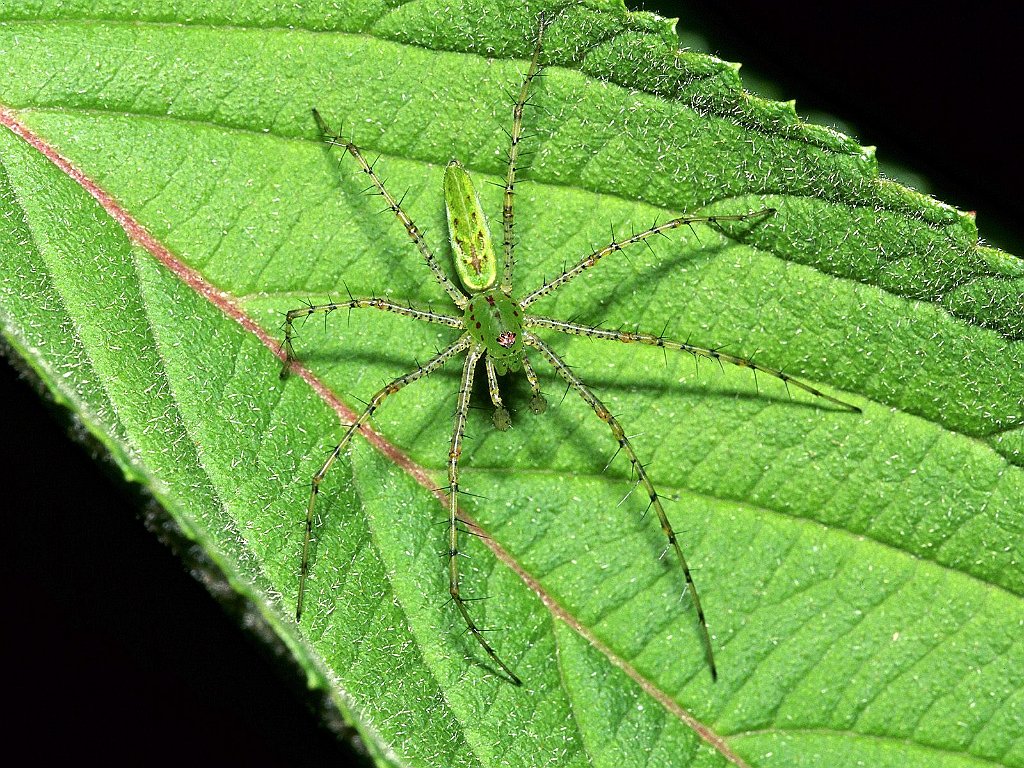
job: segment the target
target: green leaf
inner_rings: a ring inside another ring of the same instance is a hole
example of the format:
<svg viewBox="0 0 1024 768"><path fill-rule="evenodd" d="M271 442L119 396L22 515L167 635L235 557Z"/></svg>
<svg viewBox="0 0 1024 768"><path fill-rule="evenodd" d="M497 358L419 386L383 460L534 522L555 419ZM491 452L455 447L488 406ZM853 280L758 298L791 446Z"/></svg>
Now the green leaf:
<svg viewBox="0 0 1024 768"><path fill-rule="evenodd" d="M711 368L649 349L559 336L550 341L621 419L669 506L704 601L722 677L712 684L682 580L630 479L605 425L548 370L540 370L552 408L534 418L522 376L503 381L515 428L496 433L486 407L472 412L463 470L467 510L493 539L470 542L464 586L496 649L525 681L519 689L488 673L481 653L446 600L443 511L431 489L443 485L458 372L454 365L395 394L375 417L388 454L358 439L323 484L306 614L300 628L292 621L308 481L341 434L334 395L351 409L451 338L451 331L367 309L303 326L296 347L312 375L279 380L275 346L283 310L351 292L449 307L400 225L369 196L351 159L326 155L309 112L312 105L365 149L437 253L447 255L441 180L444 164L457 157L471 172L495 227L500 190L511 102L533 47L537 13L555 3L358 3L311 9L240 2L168 9L162 4L66 3L57 10L7 6L0 29L2 121L36 143L0 131L0 322L7 341L48 387L207 554L357 728L380 765L571 765L1024 766L1024 343L1024 265L1015 257L979 246L972 218L879 177L872 154L840 134L799 122L791 107L744 95L732 65L680 51L667 23L610 1L568 6L552 22L528 123L530 163L516 201L520 295L617 234L686 212L737 213L775 205L779 213L764 223L694 228L611 258L534 307L552 317L653 331L757 358L864 407L852 415L743 370Z"/></svg>

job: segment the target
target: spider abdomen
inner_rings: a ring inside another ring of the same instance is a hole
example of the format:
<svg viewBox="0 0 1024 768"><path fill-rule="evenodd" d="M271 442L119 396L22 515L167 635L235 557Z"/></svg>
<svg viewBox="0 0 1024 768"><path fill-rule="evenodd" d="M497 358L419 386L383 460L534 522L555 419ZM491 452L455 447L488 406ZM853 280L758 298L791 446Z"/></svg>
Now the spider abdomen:
<svg viewBox="0 0 1024 768"><path fill-rule="evenodd" d="M472 181L465 169L458 161L452 160L445 169L443 185L451 245L457 274L461 283L469 292L474 293L491 289L498 280L498 268L488 224Z"/></svg>

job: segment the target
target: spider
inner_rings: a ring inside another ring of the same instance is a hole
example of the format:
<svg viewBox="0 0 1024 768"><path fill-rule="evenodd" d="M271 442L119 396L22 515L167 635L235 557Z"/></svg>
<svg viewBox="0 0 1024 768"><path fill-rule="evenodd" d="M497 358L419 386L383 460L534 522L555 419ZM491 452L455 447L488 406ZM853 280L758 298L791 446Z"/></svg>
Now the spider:
<svg viewBox="0 0 1024 768"><path fill-rule="evenodd" d="M554 292L613 253L682 226L768 218L776 212L772 207L734 215L683 215L595 250L570 268L517 299L514 289L514 194L524 111L532 83L541 70L540 59L547 20L539 19L535 48L514 106L502 211L502 260L497 258L488 224L469 173L456 159L445 167L443 186L450 241L458 284L445 273L418 229L355 144L333 133L315 108L312 112L324 143L347 150L403 227L461 316L414 308L383 298L357 298L294 309L286 313L283 344L285 355L282 377L286 375L294 358L294 321L343 309L372 308L451 328L461 332L456 340L418 368L395 379L376 392L312 479L307 509L295 620L301 619L307 577L316 499L325 476L359 429L365 425L385 399L411 383L440 369L446 362L465 355L448 458L448 569L450 597L475 640L511 683L522 685L520 677L501 659L474 620L460 588L459 555L459 464L473 381L482 360L497 430L510 428L512 419L499 390L497 376L522 371L532 392L530 411L541 415L547 405L528 351L547 362L608 426L619 449L627 456L638 484L643 487L682 572L698 621L711 679L718 679L713 647L697 588L677 537L651 479L617 418L549 345L535 333L539 330L659 347L759 371L847 409L860 410L778 370L756 364L751 360L649 333L611 330L530 314L527 310L540 298Z"/></svg>

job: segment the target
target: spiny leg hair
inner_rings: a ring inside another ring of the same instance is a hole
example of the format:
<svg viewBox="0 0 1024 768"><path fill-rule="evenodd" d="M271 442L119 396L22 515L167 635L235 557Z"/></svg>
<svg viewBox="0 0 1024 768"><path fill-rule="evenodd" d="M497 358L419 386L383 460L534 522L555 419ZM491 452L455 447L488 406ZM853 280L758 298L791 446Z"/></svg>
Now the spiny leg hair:
<svg viewBox="0 0 1024 768"><path fill-rule="evenodd" d="M567 383L594 411L601 420L608 424L620 448L630 460L632 468L648 495L650 504L655 510L662 529L674 551L683 573L698 619L707 661L713 681L717 679L717 670L710 635L698 593L688 565L660 498L618 420L589 388L550 347L532 333L526 332L525 343L537 349Z"/></svg>
<svg viewBox="0 0 1024 768"><path fill-rule="evenodd" d="M791 385L834 404L856 413L861 413L861 408L829 395L779 370L756 363L750 359L725 353L720 351L670 339L663 336L640 332L628 332L598 328L539 316L526 316L525 323L527 327L548 329L568 334L622 342L656 346L666 349L683 351L695 356L750 369L756 373L761 372L783 381L787 388Z"/></svg>
<svg viewBox="0 0 1024 768"><path fill-rule="evenodd" d="M347 301L326 303L318 305L310 304L287 312L284 326L285 334L282 346L285 354L281 375L283 379L290 369L291 364L296 358L293 345L295 320L304 320L315 314L329 314L340 309L372 308L390 312L423 321L445 325L460 330L464 328L464 323L460 319L429 310L418 309L396 303L386 299L372 297L370 298L353 298Z"/></svg>
<svg viewBox="0 0 1024 768"><path fill-rule="evenodd" d="M646 230L619 241L615 240L585 257L575 266L565 270L557 277L547 282L529 294L518 303L523 310L540 298L554 291L588 269L594 266L604 257L614 252L620 251L632 244L644 241L652 237L681 226L691 226L697 223L715 224L730 221L739 222L774 214L776 209L766 207L750 213L721 215L685 215L651 227Z"/></svg>
<svg viewBox="0 0 1024 768"><path fill-rule="evenodd" d="M309 554L314 516L314 507L321 483L333 464L345 449L358 429L363 426L386 398L413 382L439 369L449 360L472 346L469 335L464 335L415 370L393 380L374 395L356 421L349 425L341 440L312 479L310 496L308 502L303 544L298 595L296 606L296 622L301 620L305 590L309 566Z"/></svg>
<svg viewBox="0 0 1024 768"><path fill-rule="evenodd" d="M333 133L315 108L312 112L321 133L323 141L329 146L338 146L343 148L357 161L363 172L368 175L377 192L385 200L388 209L392 211L400 223L404 226L409 237L419 250L437 281L456 305L462 310L468 304L468 298L451 280L441 268L422 235L409 216L405 213L400 204L386 188L382 180L373 169L373 165L366 160L356 145Z"/></svg>
<svg viewBox="0 0 1024 768"><path fill-rule="evenodd" d="M516 686L522 685L521 680L501 658L483 636L483 630L478 627L472 618L466 605L467 599L461 595L458 561L460 554L458 543L459 524L458 507L459 488L458 479L458 468L476 365L485 352L482 348L472 347L467 354L454 417L454 424L448 463L449 486L448 490L449 508L449 589L451 597L463 618L469 630L489 657Z"/></svg>
<svg viewBox="0 0 1024 768"><path fill-rule="evenodd" d="M510 148L508 152L508 163L503 202L503 234L504 268L500 289L507 294L511 294L513 283L514 257L514 208L513 204L519 147L522 136L522 121L524 109L528 101L529 87L542 68L539 63L542 48L543 34L548 22L542 13L538 22L537 40L529 68L523 80L518 98L513 109L513 124L510 139Z"/></svg>

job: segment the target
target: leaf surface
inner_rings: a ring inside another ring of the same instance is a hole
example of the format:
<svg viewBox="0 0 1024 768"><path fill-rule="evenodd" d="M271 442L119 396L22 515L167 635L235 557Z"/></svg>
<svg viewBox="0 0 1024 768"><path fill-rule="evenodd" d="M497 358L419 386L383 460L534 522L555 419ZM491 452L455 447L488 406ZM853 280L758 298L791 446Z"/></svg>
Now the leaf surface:
<svg viewBox="0 0 1024 768"><path fill-rule="evenodd" d="M1017 258L979 246L972 218L879 177L872 155L842 135L798 122L791 108L744 95L731 65L678 50L666 23L611 2L569 6L552 22L524 146L534 152L516 196L519 295L612 238L685 212L736 213L774 205L780 212L764 223L693 228L611 258L532 308L548 316L650 331L755 357L864 407L854 416L743 370L714 368L645 348L552 335L550 341L621 419L668 505L702 593L722 677L711 683L691 607L656 523L646 512L605 425L548 370L539 369L552 408L534 418L522 376L502 381L516 424L509 434L491 430L489 408L473 410L463 468L467 510L493 540L470 542L464 587L497 649L526 682L520 690L491 675L447 599L442 558L445 513L430 489L442 485L458 374L454 365L393 395L374 420L391 454L358 439L323 486L307 610L300 628L292 620L308 480L341 434L336 406L357 410L379 387L452 340L452 331L367 309L303 325L296 346L312 377L280 380L274 347L284 310L334 297L379 294L454 313L400 226L369 196L353 162L324 152L308 110L314 106L361 145L443 261L447 253L440 175L454 156L470 170L497 230L502 176L512 102L533 46L536 14L550 4L352 3L329 9L265 8L246 2L170 10L155 3L5 7L0 27L3 121L37 143L0 131L0 319L7 342L226 575L334 699L382 765L827 765L926 766L1024 765L1024 570L1021 560L1024 441L1024 269ZM85 175L80 181L40 150L60 154Z"/></svg>

